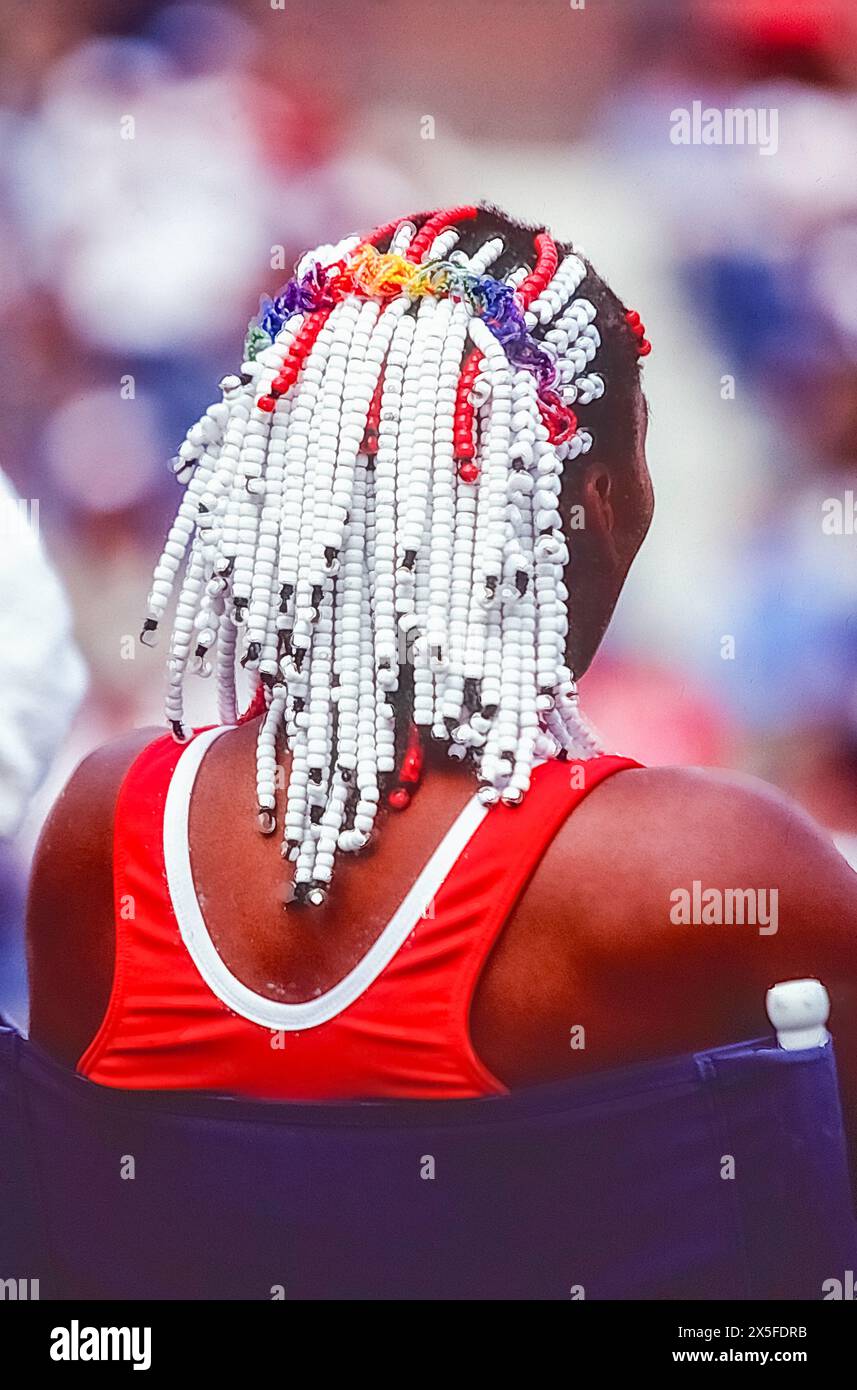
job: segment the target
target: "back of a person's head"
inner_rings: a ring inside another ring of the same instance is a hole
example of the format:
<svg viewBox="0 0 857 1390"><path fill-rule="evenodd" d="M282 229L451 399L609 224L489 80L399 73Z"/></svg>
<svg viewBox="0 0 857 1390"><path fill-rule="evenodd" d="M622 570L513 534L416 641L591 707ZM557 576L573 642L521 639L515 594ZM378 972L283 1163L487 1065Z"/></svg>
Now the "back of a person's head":
<svg viewBox="0 0 857 1390"><path fill-rule="evenodd" d="M290 754L283 850L295 862L294 895L299 902L322 902L338 852L360 851L369 841L381 801L404 807L428 744L474 767L483 801L521 802L539 759L590 757L599 747L578 708L574 666L588 662L570 631L572 555L587 518L577 515L575 477L597 457L610 470L630 469L639 448L639 358L649 350L641 325L575 248L555 243L547 231L514 222L496 209L467 207L413 217L305 254L291 280L250 325L240 372L221 381L223 396L190 430L173 465L185 493L154 577L143 638L151 646L177 590L168 661L167 717L177 740L186 740L182 688L188 671L215 675L221 720L235 723L237 663L258 681L257 811L263 832L276 830L277 741L285 738Z"/></svg>

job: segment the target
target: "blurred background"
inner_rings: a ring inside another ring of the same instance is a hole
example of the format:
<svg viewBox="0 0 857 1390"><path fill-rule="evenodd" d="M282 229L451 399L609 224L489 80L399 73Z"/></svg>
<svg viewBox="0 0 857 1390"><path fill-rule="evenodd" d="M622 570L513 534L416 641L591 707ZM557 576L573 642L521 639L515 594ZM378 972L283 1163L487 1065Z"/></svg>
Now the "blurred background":
<svg viewBox="0 0 857 1390"><path fill-rule="evenodd" d="M44 814L73 766L91 747L134 725L160 722L161 660L136 644L151 568L180 496L165 461L241 355L244 329L261 292L277 290L304 249L415 209L487 199L580 243L622 298L641 313L654 349L643 370L652 413L648 452L657 496L656 518L602 653L583 686L588 711L613 744L645 761L736 766L778 783L827 825L857 864L857 8L845 0L478 0L467 6L451 0L231 0L227 3L73 0L47 6L0 0L0 375L5 403L0 467L29 507L37 500L41 542L69 597L71 629L89 682L68 728L75 687L55 682L61 747L21 826L0 839L0 1004L19 1021L25 1012L19 933L27 866ZM777 114L766 145L674 144L672 112L747 107ZM192 712L204 723L214 712L202 682Z"/></svg>

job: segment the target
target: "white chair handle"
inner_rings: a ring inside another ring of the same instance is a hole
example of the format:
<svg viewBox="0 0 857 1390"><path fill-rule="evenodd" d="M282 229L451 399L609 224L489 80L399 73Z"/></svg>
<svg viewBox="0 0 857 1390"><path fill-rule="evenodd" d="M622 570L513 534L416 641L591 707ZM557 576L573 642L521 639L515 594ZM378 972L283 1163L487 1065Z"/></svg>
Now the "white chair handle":
<svg viewBox="0 0 857 1390"><path fill-rule="evenodd" d="M825 1025L829 1016L830 1004L828 993L823 984L816 979L808 978L778 983L769 989L766 996L766 1008L769 1020L775 1029L779 1045L786 1050L797 1050L821 1046L829 1041L830 1035Z"/></svg>

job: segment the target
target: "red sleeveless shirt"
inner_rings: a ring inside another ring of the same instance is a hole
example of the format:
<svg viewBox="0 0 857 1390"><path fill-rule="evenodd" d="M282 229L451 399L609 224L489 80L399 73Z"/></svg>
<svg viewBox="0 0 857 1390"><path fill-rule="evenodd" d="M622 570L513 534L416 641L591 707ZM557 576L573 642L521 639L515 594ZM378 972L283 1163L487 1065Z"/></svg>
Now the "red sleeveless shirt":
<svg viewBox="0 0 857 1390"><path fill-rule="evenodd" d="M475 796L462 811L370 951L346 977L317 998L290 1005L255 994L232 974L211 943L194 890L187 836L188 813L195 775L209 744L226 730L218 728L199 733L183 748L166 735L142 751L128 771L118 795L114 829L115 971L110 1001L100 1029L78 1063L78 1071L94 1082L117 1088L201 1090L277 1100L327 1100L349 1098L464 1098L505 1091L476 1055L469 1033L470 1007L482 969L509 916L559 828L590 790L615 772L640 765L627 758L604 756L583 762L548 762L535 769L531 786L521 806L484 808Z"/></svg>

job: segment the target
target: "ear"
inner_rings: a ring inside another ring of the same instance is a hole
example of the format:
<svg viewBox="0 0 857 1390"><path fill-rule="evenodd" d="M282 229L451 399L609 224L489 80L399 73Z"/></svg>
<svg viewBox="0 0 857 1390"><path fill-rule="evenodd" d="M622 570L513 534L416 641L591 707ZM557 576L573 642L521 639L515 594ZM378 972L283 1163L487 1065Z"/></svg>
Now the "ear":
<svg viewBox="0 0 857 1390"><path fill-rule="evenodd" d="M613 558L619 560L615 534L617 521L614 503L614 483L609 469L602 463L594 461L586 466L581 485L580 499L584 508L585 526L591 536L607 549Z"/></svg>

